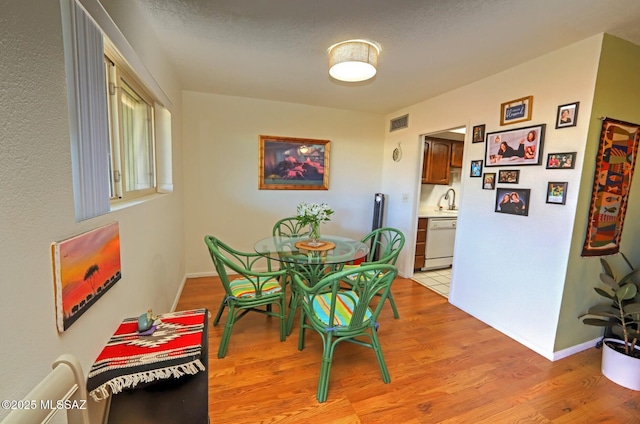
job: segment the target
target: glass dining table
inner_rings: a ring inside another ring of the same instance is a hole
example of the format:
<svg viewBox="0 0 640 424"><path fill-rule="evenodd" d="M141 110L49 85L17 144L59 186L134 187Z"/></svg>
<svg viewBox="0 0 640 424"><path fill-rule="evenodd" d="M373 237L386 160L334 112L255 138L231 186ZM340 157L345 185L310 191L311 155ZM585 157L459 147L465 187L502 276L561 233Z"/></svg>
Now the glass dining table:
<svg viewBox="0 0 640 424"><path fill-rule="evenodd" d="M302 275L308 284L312 286L329 273L342 270L345 264L356 262L366 257L369 252L369 246L360 241L345 237L333 235L322 235L319 245L312 245L308 236L274 236L265 238L256 242L254 248L257 253L269 259L280 262L283 266ZM287 335L291 332L294 316L299 300L295 289L292 285L290 309L287 320Z"/></svg>
<svg viewBox="0 0 640 424"><path fill-rule="evenodd" d="M357 261L364 258L369 252L369 246L358 240L336 235L322 235L319 245L313 245L308 236L274 236L265 238L256 242L254 248L257 253L265 257L282 263L304 274L311 279L311 285L329 271L340 271L345 264Z"/></svg>

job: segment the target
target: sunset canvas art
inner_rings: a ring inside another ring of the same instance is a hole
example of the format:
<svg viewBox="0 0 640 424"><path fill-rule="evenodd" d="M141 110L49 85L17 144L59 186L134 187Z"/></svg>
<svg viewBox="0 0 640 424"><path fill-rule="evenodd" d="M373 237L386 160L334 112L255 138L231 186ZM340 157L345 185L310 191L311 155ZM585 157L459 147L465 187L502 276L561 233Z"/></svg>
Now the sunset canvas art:
<svg viewBox="0 0 640 424"><path fill-rule="evenodd" d="M108 291L121 277L119 227L118 222L110 224L53 244L52 250L57 319L57 327L59 332L66 331L82 314Z"/></svg>

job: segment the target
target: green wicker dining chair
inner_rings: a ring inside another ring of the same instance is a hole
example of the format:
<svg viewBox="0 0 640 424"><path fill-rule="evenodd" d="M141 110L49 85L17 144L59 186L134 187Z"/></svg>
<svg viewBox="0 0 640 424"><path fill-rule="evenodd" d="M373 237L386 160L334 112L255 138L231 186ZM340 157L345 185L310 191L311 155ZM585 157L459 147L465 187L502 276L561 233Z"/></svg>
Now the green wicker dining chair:
<svg viewBox="0 0 640 424"><path fill-rule="evenodd" d="M288 217L278 220L274 225L272 231L272 236L305 236L309 234L310 230L308 225L303 224L299 221L297 217Z"/></svg>
<svg viewBox="0 0 640 424"><path fill-rule="evenodd" d="M347 270L329 274L316 283L313 287L308 286L302 275L296 271L293 275L294 284L303 298L302 303L298 349L303 351L304 347L306 329L312 329L319 333L323 341L323 353L316 399L323 403L327 398L331 366L336 345L343 341L354 343L374 350L384 383L390 383L390 376L382 352L377 334L378 326L377 319L385 299L388 295L393 281L397 274L396 266L388 264L373 264L362 266L354 270ZM340 281L350 274L359 288L358 290L342 290ZM382 301L372 303L372 299L379 294Z"/></svg>
<svg viewBox="0 0 640 424"><path fill-rule="evenodd" d="M251 269L264 265L265 258L256 253L245 253L234 249L213 236L207 235L204 240L208 248L216 270L224 288L225 294L212 325L217 325L226 306L228 310L224 329L218 352L218 358L225 358L233 326L238 320L251 311L277 317L280 321L280 341L284 341L286 337L285 287L279 283L288 270L284 269L271 271L271 261L266 260L266 271L259 271ZM277 311L271 311L271 305L277 305ZM232 278L229 274L237 274L237 278Z"/></svg>
<svg viewBox="0 0 640 424"><path fill-rule="evenodd" d="M310 232L309 226L302 223L296 216L279 219L274 225L272 229L272 235L275 237L279 236L282 237L292 237L307 236ZM283 288L290 284L290 278L288 273L282 278ZM291 331L291 325L287 324L287 336ZM280 264L280 269L286 268L286 264ZM293 302L293 297L292 298L289 303ZM291 295L293 296L293 290Z"/></svg>
<svg viewBox="0 0 640 424"><path fill-rule="evenodd" d="M382 227L374 230L365 236L361 241L366 244L370 244L370 251L362 263L358 265L345 265L344 270L356 269L360 266L372 264L388 264L395 265L399 254L403 247L405 242L404 234L399 230L389 227ZM391 291L387 296L395 318L398 320L399 316ZM354 285L355 281L349 274L343 281L350 285Z"/></svg>

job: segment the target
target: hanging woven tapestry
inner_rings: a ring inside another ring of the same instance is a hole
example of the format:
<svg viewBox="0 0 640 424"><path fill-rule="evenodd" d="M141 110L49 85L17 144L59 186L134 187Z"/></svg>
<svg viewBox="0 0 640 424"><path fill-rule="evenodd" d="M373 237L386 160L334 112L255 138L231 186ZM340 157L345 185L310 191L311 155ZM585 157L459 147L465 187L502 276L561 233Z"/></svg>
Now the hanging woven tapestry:
<svg viewBox="0 0 640 424"><path fill-rule="evenodd" d="M618 252L627 205L627 200L630 188L637 155L638 144L640 139L640 126L616 120L604 118L600 138L600 144L596 160L596 166L587 231L582 256L595 256L610 255Z"/></svg>

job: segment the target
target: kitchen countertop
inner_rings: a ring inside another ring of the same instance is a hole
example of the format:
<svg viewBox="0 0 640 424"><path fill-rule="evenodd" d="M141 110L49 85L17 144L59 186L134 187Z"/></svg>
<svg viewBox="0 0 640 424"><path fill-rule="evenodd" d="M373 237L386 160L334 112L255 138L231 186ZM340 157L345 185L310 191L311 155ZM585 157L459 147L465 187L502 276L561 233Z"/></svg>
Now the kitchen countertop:
<svg viewBox="0 0 640 424"><path fill-rule="evenodd" d="M420 209L418 214L419 218L457 218L458 213L458 209L451 211L444 209L439 211L437 207L428 208Z"/></svg>

